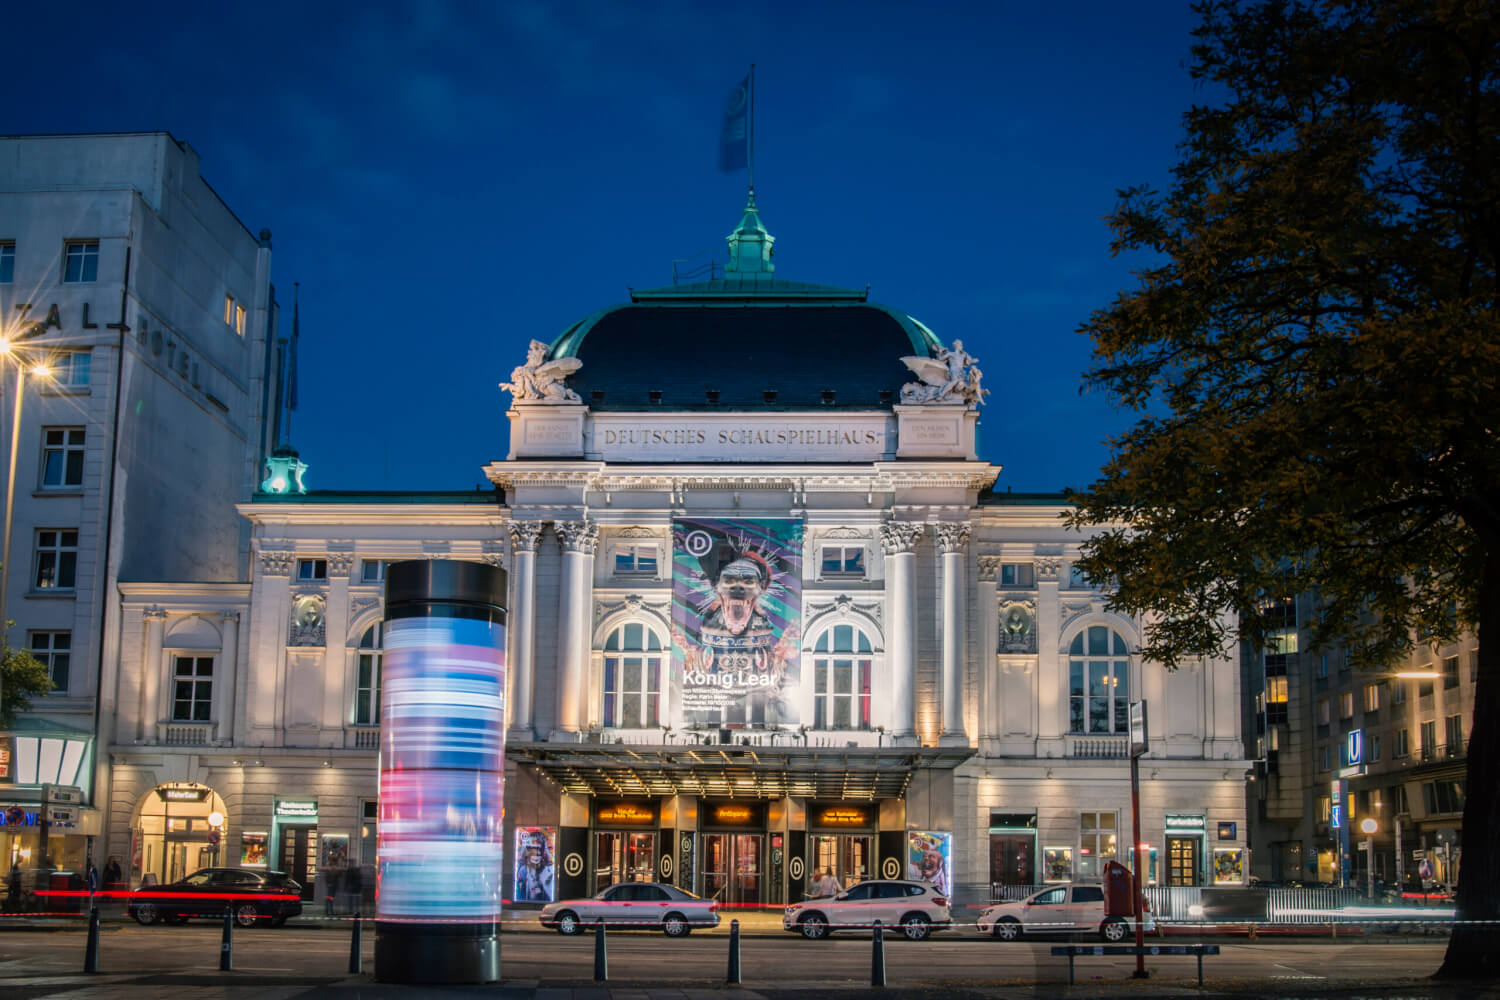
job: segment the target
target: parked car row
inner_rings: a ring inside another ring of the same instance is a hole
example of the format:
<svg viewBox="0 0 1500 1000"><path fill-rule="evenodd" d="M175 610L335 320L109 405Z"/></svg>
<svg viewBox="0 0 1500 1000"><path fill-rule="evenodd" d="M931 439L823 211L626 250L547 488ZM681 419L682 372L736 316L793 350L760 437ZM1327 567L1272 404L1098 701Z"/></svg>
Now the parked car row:
<svg viewBox="0 0 1500 1000"><path fill-rule="evenodd" d="M182 924L195 917L222 919L227 907L238 926L251 927L260 924L276 927L302 912L301 885L285 873L231 868L208 868L198 870L175 882L141 888L130 894L126 910L141 925L159 923Z"/></svg>

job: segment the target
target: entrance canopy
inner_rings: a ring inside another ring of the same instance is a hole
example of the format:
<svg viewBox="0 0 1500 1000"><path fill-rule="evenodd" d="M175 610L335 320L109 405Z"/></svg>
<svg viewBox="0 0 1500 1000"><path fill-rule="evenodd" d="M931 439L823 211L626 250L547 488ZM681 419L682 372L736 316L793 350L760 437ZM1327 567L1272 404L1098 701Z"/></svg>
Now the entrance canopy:
<svg viewBox="0 0 1500 1000"><path fill-rule="evenodd" d="M718 797L765 798L799 797L832 800L900 798L918 769L952 770L976 752L968 747L859 747L841 748L800 746L581 744L547 742L508 744L506 753L519 763L530 766L569 793L609 796L636 795L667 796L681 794Z"/></svg>

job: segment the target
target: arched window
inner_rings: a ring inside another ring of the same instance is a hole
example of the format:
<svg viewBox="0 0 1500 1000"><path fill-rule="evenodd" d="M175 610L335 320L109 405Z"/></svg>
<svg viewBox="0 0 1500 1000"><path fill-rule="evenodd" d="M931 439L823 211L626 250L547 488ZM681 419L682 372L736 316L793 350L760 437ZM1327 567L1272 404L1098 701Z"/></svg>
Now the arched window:
<svg viewBox="0 0 1500 1000"><path fill-rule="evenodd" d="M611 631L604 645L603 672L603 725L617 728L646 728L659 726L661 715L661 686L664 673L666 652L661 636L645 624L632 622Z"/></svg>
<svg viewBox="0 0 1500 1000"><path fill-rule="evenodd" d="M836 625L821 633L814 646L813 670L814 680L814 730L869 730L871 726L871 679L873 659L872 646L867 634L852 625Z"/></svg>
<svg viewBox="0 0 1500 1000"><path fill-rule="evenodd" d="M354 722L359 725L374 725L379 723L380 709L380 681L382 650L382 625L378 621L365 631L358 644L358 654Z"/></svg>
<svg viewBox="0 0 1500 1000"><path fill-rule="evenodd" d="M1107 626L1093 625L1080 632L1071 643L1069 651L1070 696L1070 731L1074 733L1128 733L1129 677L1129 654L1125 639Z"/></svg>

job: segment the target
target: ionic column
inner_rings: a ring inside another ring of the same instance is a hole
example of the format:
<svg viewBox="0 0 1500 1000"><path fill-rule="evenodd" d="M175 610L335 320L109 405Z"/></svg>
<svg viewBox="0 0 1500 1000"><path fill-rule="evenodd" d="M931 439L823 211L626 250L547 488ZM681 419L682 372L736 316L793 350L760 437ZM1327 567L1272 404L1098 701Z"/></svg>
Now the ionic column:
<svg viewBox="0 0 1500 1000"><path fill-rule="evenodd" d="M560 734L576 734L581 731L584 717L591 632L590 623L594 555L598 544L598 524L587 520L553 523L563 547L562 579L556 725Z"/></svg>
<svg viewBox="0 0 1500 1000"><path fill-rule="evenodd" d="M512 605L507 618L511 637L510 696L512 712L509 730L523 740L531 740L534 714L535 590L536 557L543 525L534 521L510 524L510 535L512 546Z"/></svg>
<svg viewBox="0 0 1500 1000"><path fill-rule="evenodd" d="M964 676L965 662L966 611L965 578L965 550L972 528L968 523L946 523L937 525L937 538L941 554L943 619L941 660L942 706L942 729L940 743L951 745L968 745L964 716L965 694Z"/></svg>
<svg viewBox="0 0 1500 1000"><path fill-rule="evenodd" d="M236 704L235 689L237 678L238 630L240 614L236 611L221 612L221 652L218 669L215 714L217 720L216 739L225 742L233 742L233 718Z"/></svg>
<svg viewBox="0 0 1500 1000"><path fill-rule="evenodd" d="M137 728L137 738L152 743L156 742L157 724L160 720L159 694L163 662L163 641L166 610L154 606L143 610L145 636L141 675L142 679L139 722Z"/></svg>
<svg viewBox="0 0 1500 1000"><path fill-rule="evenodd" d="M915 546L923 531L923 525L907 522L889 522L881 526L881 543L886 558L888 642L887 664L891 679L890 694L889 732L893 743L910 744L916 740L915 694L917 661L916 596L914 584Z"/></svg>

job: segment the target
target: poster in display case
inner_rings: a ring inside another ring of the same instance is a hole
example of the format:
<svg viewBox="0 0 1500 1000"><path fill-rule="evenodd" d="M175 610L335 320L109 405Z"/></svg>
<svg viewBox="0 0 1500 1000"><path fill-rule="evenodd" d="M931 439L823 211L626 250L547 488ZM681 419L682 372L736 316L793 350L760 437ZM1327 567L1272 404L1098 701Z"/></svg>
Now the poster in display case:
<svg viewBox="0 0 1500 1000"><path fill-rule="evenodd" d="M1216 848L1214 852L1214 885L1239 885L1244 883L1243 860L1243 848Z"/></svg>
<svg viewBox="0 0 1500 1000"><path fill-rule="evenodd" d="M951 856L952 834L945 832L921 832L913 831L908 834L908 852L907 875L908 879L930 883L939 894L946 896L951 893Z"/></svg>
<svg viewBox="0 0 1500 1000"><path fill-rule="evenodd" d="M515 878L513 900L521 902L551 902L555 900L556 890L554 859L556 855L557 831L555 827L516 827L515 832Z"/></svg>
<svg viewBox="0 0 1500 1000"><path fill-rule="evenodd" d="M1044 882L1060 882L1069 881L1072 877L1072 846L1050 846L1044 847L1043 856Z"/></svg>
<svg viewBox="0 0 1500 1000"><path fill-rule="evenodd" d="M245 867L266 867L266 850L267 834L263 832L241 832L241 853L240 866Z"/></svg>

